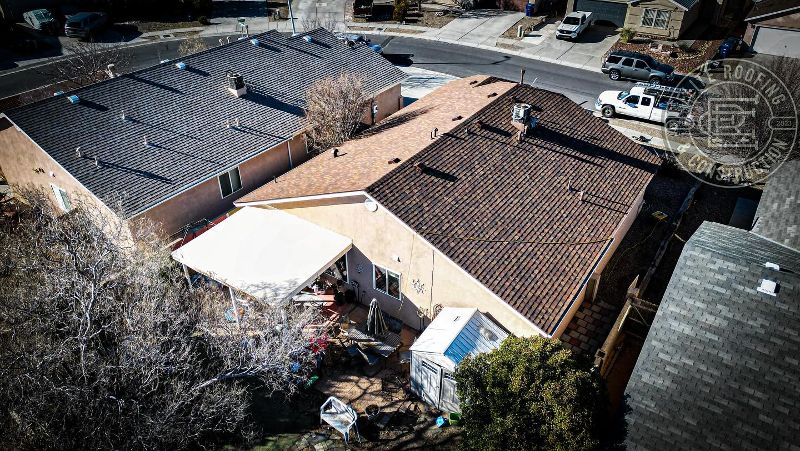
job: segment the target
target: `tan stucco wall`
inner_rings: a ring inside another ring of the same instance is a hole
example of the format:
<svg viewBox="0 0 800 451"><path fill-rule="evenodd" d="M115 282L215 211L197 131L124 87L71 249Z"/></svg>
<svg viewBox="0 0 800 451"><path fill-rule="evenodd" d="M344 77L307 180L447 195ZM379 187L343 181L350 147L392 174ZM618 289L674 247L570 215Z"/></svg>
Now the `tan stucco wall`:
<svg viewBox="0 0 800 451"><path fill-rule="evenodd" d="M59 208L50 184L55 185L65 190L73 203L78 199L95 202L112 213L106 206L96 200L86 188L67 172L61 166L6 119L2 118L0 122L0 169L9 184L22 187L41 188L46 192L54 207Z"/></svg>
<svg viewBox="0 0 800 451"><path fill-rule="evenodd" d="M538 330L528 321L469 276L442 254L435 250L393 216L380 206L376 212L369 212L364 205L365 197L355 196L350 198L292 204L277 204L276 207L353 239L353 249L347 254L351 280L358 281L363 303L368 303L373 298L377 299L385 312L402 320L411 327L420 328L419 312L426 317L423 327L428 325L434 305L461 307L476 307L514 334L524 336L539 334ZM401 274L401 291L403 300L399 301L373 289L372 268L373 263Z"/></svg>
<svg viewBox="0 0 800 451"><path fill-rule="evenodd" d="M687 29L691 26L698 17L700 6L700 1L689 11L685 11L669 0L651 0L642 2L635 6L631 5L628 7L625 25L626 28L631 28L641 33L669 38L676 39ZM666 29L642 26L642 18L645 9L652 9L665 10L670 12L670 19Z"/></svg>

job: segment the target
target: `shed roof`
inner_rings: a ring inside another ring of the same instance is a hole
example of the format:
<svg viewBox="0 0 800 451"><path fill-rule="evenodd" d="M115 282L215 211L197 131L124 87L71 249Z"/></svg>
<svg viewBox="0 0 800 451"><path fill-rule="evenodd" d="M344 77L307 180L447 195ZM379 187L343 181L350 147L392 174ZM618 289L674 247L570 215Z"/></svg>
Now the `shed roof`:
<svg viewBox="0 0 800 451"><path fill-rule="evenodd" d="M113 195L122 195L125 213L132 217L181 192L216 176L293 137L301 131L305 91L317 79L347 71L363 76L366 91L374 94L403 80L406 75L363 43L350 48L323 28L292 37L273 31L253 36L261 42L256 46L246 39L217 47L180 59L187 65L185 71L177 68L174 61L127 74L67 93L79 96L80 102L73 105L62 95L5 112L7 117L98 198L105 199ZM226 73L229 69L241 73L248 88L247 94L238 99L227 91ZM225 127L226 121L238 120L239 126ZM94 165L95 156L102 162L101 169ZM305 35L312 36L311 43L303 39ZM80 145L83 157L76 155ZM151 145L144 145L144 136Z"/></svg>
<svg viewBox="0 0 800 451"><path fill-rule="evenodd" d="M426 358L434 361L445 368L452 370L466 357L488 352L499 347L503 340L507 337L508 333L490 319L475 308L465 308L445 307L434 319L410 348L414 352L426 353Z"/></svg>
<svg viewBox="0 0 800 451"><path fill-rule="evenodd" d="M684 248L647 337L626 390L628 449L789 449L800 443L800 390L797 385L800 369L797 351L800 347L800 252L735 227L706 222L702 224ZM764 279L778 282L778 293L774 296L756 290ZM766 263L778 264L780 271L767 267Z"/></svg>

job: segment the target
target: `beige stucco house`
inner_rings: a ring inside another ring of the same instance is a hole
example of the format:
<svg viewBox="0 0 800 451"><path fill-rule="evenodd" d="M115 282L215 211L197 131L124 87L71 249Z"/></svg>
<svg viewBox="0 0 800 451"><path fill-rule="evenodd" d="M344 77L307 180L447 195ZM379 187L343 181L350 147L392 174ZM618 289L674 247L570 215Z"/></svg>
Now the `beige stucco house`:
<svg viewBox="0 0 800 451"><path fill-rule="evenodd" d="M39 187L51 193L54 203L66 212L79 197L93 201L107 210L110 199L121 199L123 217L133 224L144 217L161 224L165 234L177 239L232 209L234 200L308 159L302 121L305 91L315 80L347 71L362 76L366 90L374 97L363 118L368 123L378 122L403 106L399 85L406 75L365 45L348 45L323 29L291 37L269 32L110 79L0 114L0 168L10 185Z"/></svg>
<svg viewBox="0 0 800 451"><path fill-rule="evenodd" d="M586 295L591 296L604 267L638 212L644 191L660 163L656 156L623 136L562 95L485 75L453 81L384 120L370 133L316 157L236 201L248 213L239 219L257 216L253 210L280 211L346 239L324 259L311 252L318 261L331 261L342 255L337 265L341 278L363 304L376 298L384 312L421 331L443 307L475 307L514 334L559 336ZM254 245L236 246L232 238L225 250L230 261L263 260L265 255L252 255ZM274 240L273 234L282 234L290 241L293 232L265 226L245 241ZM213 228L186 247L217 239L217 249L227 246L222 232L212 235ZM321 249L329 241L308 233L301 242L319 240ZM294 279L294 294L312 274ZM302 253L283 250L275 260ZM234 230L239 212L226 219ZM203 262L195 261L193 269L204 274ZM216 259L206 263L222 273ZM236 280L235 272L224 276Z"/></svg>
<svg viewBox="0 0 800 451"><path fill-rule="evenodd" d="M568 0L567 11L583 11L592 12L592 20L596 23L605 23L621 28L629 28L641 34L670 39L677 39L696 22L701 12L701 0L638 0L634 1L620 0ZM718 9L722 9L724 5L720 5Z"/></svg>

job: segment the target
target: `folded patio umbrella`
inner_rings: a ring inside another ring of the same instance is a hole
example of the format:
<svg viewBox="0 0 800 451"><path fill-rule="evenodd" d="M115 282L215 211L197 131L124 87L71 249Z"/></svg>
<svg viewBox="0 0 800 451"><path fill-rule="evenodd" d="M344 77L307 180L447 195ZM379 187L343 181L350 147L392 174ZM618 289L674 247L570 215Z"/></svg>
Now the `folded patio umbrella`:
<svg viewBox="0 0 800 451"><path fill-rule="evenodd" d="M379 307L377 300L373 299L370 304L366 327L367 329L367 333L377 337L382 337L387 333L388 329L384 319L383 314Z"/></svg>

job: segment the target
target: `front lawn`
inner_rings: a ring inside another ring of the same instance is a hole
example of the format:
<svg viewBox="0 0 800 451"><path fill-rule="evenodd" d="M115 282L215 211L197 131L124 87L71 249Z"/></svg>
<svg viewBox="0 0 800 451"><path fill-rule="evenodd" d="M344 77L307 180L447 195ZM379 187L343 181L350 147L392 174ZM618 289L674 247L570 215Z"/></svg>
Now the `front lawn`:
<svg viewBox="0 0 800 451"><path fill-rule="evenodd" d="M722 39L705 40L695 40L690 47L680 47L675 43L669 44L665 43L661 44L654 40L653 41L640 38L635 38L625 44L621 40L613 45L610 51L623 50L632 51L647 54L659 61L673 66L677 72L683 73L687 73L691 72L713 57L722 41Z"/></svg>

